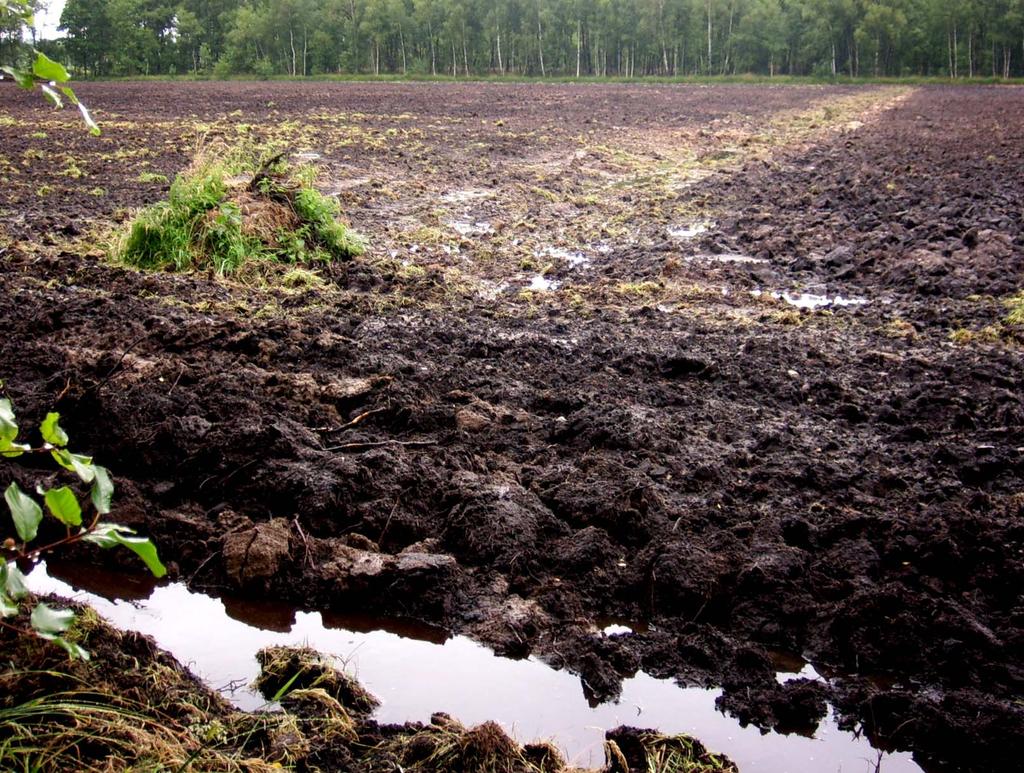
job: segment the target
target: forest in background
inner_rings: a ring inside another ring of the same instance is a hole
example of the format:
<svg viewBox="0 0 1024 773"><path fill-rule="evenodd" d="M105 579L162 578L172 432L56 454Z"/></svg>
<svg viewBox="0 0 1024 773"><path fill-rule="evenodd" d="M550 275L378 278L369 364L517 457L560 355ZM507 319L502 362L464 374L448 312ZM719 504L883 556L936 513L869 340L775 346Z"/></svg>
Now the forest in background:
<svg viewBox="0 0 1024 773"><path fill-rule="evenodd" d="M757 74L832 77L940 76L945 78L1024 76L1024 0L602 0L67 0L61 19L62 38L35 44L72 67L82 77L196 74L209 77L343 74L455 76L625 77ZM14 59L25 44L14 24L0 30L0 58Z"/></svg>

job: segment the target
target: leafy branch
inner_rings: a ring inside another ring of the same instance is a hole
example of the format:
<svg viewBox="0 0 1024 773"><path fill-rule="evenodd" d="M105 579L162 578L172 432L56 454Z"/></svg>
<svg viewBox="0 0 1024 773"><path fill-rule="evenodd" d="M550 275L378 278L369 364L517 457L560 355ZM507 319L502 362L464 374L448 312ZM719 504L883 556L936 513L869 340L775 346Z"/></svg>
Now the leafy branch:
<svg viewBox="0 0 1024 773"><path fill-rule="evenodd" d="M0 397L0 458L12 459L24 455L48 455L64 470L89 487L89 497L84 506L75 491L68 485L51 488L36 486L34 498L13 481L3 493L11 518L15 534L6 537L2 542L3 561L0 565L0 624L13 627L4 621L20 614L20 603L30 595L18 562L33 561L44 555L76 543L91 543L103 549L121 546L133 551L156 578L167 574L151 541L136 534L133 529L104 519L111 511L114 488L109 470L94 463L91 457L71 452L68 448L69 438L59 422L60 414L49 412L39 427L42 442L38 446L16 442L20 431L11 401ZM88 658L88 651L63 637L74 620L74 613L69 610L57 610L38 602L31 612L29 622L35 635L54 642L65 649L72 657ZM47 514L64 526L65 535L42 546L32 545Z"/></svg>
<svg viewBox="0 0 1024 773"><path fill-rule="evenodd" d="M45 97L57 108L63 108L65 100L78 108L83 120L92 134L98 136L100 130L87 108L77 97L72 88L66 84L70 81L70 77L63 65L52 60L37 49L31 70L25 70L12 66L0 66L0 72L8 74L21 88L31 91L38 87ZM0 21L6 16L11 16L25 26L33 26L33 15L29 0L0 0Z"/></svg>

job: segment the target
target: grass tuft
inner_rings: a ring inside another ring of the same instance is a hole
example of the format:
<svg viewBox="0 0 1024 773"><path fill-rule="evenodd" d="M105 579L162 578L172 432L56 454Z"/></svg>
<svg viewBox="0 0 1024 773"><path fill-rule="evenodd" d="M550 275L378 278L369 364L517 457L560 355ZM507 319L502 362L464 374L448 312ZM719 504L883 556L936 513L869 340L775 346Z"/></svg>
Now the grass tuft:
<svg viewBox="0 0 1024 773"><path fill-rule="evenodd" d="M290 264L311 264L349 258L363 253L363 240L339 220L340 210L338 203L312 187L316 172L310 167L293 168L279 159L264 161L251 152L219 148L201 154L189 169L178 175L170 187L168 199L139 212L122 238L116 255L125 263L142 269L184 271L192 269L212 269L219 274L234 274L249 260L267 260Z"/></svg>
<svg viewBox="0 0 1024 773"><path fill-rule="evenodd" d="M1006 300L1005 304L1008 309L1008 313L1006 317L1006 323L1013 325L1024 325L1024 291L1021 291Z"/></svg>

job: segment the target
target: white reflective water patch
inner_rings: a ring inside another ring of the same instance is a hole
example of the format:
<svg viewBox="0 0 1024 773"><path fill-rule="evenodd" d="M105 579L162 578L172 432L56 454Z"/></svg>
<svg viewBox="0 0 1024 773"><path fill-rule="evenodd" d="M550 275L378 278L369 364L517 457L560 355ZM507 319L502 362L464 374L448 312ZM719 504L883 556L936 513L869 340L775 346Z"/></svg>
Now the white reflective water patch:
<svg viewBox="0 0 1024 773"><path fill-rule="evenodd" d="M113 600L77 589L46 574L42 564L27 577L34 593L54 593L90 604L113 625L149 635L213 688L221 690L237 706L250 711L266 706L266 700L249 687L259 672L254 653L268 646L305 646L336 657L381 703L374 716L380 723L426 722L434 711L444 711L469 727L493 719L522 744L546 738L562 749L571 765L597 767L603 763L604 730L621 725L654 728L666 734L691 733L712 749L726 754L746 773L788 773L792 771L871 771L879 755L864 737L841 731L831 709L812 737L766 733L721 713L716 704L722 690L680 686L670 679L658 679L643 672L623 681L619 700L593 706L586 699L579 676L553 668L537 658L506 659L464 636L448 636L444 631L292 609L269 600L255 602L214 598L191 591L181 584L159 586L130 600ZM921 773L908 753L883 754L879 757L884 773ZM629 627L612 623L604 631L627 633Z"/></svg>
<svg viewBox="0 0 1024 773"><path fill-rule="evenodd" d="M546 246L535 251L534 256L540 258L549 258L563 261L568 264L571 268L586 267L590 265L590 259L581 251L572 251L564 248L551 246Z"/></svg>
<svg viewBox="0 0 1024 773"><path fill-rule="evenodd" d="M687 257L686 260L691 261L702 261L723 263L746 264L766 264L770 262L766 259L758 258L738 253L703 253Z"/></svg>
<svg viewBox="0 0 1024 773"><path fill-rule="evenodd" d="M448 225L454 230L462 236L468 236L488 234L494 232L494 228L489 222L483 221L472 222L460 221L451 221Z"/></svg>
<svg viewBox="0 0 1024 773"><path fill-rule="evenodd" d="M699 222L678 226L671 226L667 228L667 233L670 238L682 241L690 240L713 229L716 224L709 221L701 221Z"/></svg>
<svg viewBox="0 0 1024 773"><path fill-rule="evenodd" d="M551 280L541 275L536 275L531 278L530 283L527 288L532 291L544 292L558 289L559 283L555 280Z"/></svg>

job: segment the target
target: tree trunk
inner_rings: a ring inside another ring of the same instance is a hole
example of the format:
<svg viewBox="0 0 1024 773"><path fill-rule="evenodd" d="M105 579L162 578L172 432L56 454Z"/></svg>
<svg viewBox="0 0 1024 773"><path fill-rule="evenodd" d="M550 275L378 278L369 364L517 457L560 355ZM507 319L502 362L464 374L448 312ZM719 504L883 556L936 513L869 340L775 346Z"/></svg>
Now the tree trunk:
<svg viewBox="0 0 1024 773"><path fill-rule="evenodd" d="M538 47L540 68L542 77L546 77L543 49L543 35L538 8L537 28L538 30Z"/></svg>
<svg viewBox="0 0 1024 773"><path fill-rule="evenodd" d="M954 79L958 78L958 29L956 24L954 21L953 32L953 61L952 76Z"/></svg>
<svg viewBox="0 0 1024 773"><path fill-rule="evenodd" d="M308 74L307 65L308 38L306 26L304 24L303 35L302 64L302 70L304 78Z"/></svg>
<svg viewBox="0 0 1024 773"><path fill-rule="evenodd" d="M468 60L468 52L467 48L465 24L463 24L462 35L462 44L464 59L464 72L467 79L470 75Z"/></svg>
<svg viewBox="0 0 1024 773"><path fill-rule="evenodd" d="M290 73L293 78L296 74L296 52L294 42L294 37L292 29L290 25L289 30L291 58L291 68Z"/></svg>
<svg viewBox="0 0 1024 773"><path fill-rule="evenodd" d="M428 33L430 45L431 61L431 74L435 77L437 76L435 43L432 31L432 24L428 19Z"/></svg>
<svg viewBox="0 0 1024 773"><path fill-rule="evenodd" d="M581 72L582 37L582 23L581 19L578 19L577 30L576 78L579 79Z"/></svg>
<svg viewBox="0 0 1024 773"><path fill-rule="evenodd" d="M452 74L453 78L457 77L457 60L456 49L454 39L451 40L452 52Z"/></svg>
<svg viewBox="0 0 1024 773"><path fill-rule="evenodd" d="M712 56L712 7L711 0L707 0L706 4L707 16L707 74L712 75L712 65L713 67Z"/></svg>
<svg viewBox="0 0 1024 773"><path fill-rule="evenodd" d="M399 23L398 26L400 41L403 75L407 75L407 64L406 49L404 41L404 35L401 23Z"/></svg>
<svg viewBox="0 0 1024 773"><path fill-rule="evenodd" d="M731 2L729 8L729 19L726 40L726 53L723 61L722 72L723 75L728 74L729 64L731 59L732 49L732 36L735 7L734 2Z"/></svg>
<svg viewBox="0 0 1024 773"><path fill-rule="evenodd" d="M948 71L950 78L954 77L953 58L953 42L952 27L947 28L947 53Z"/></svg>
<svg viewBox="0 0 1024 773"><path fill-rule="evenodd" d="M497 30L497 55L499 74L504 74L504 69L502 59L501 41L500 24L498 24L496 28Z"/></svg>
<svg viewBox="0 0 1024 773"><path fill-rule="evenodd" d="M349 0L349 12L352 31L352 36L351 49L353 56L352 63L357 63L360 61L358 53L359 46L358 33L358 26L356 22L356 13L355 0Z"/></svg>

